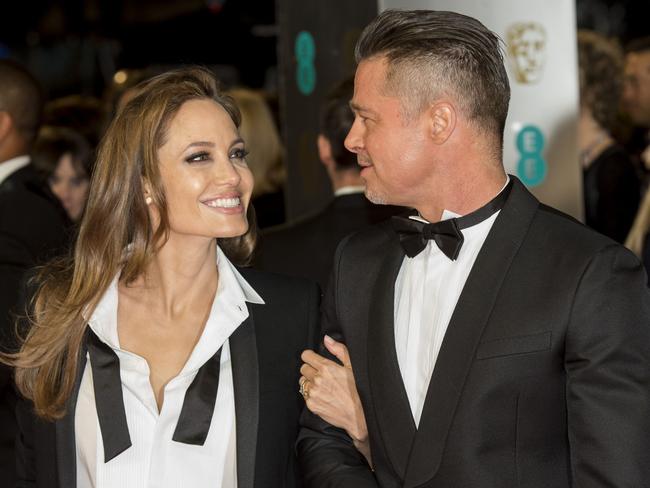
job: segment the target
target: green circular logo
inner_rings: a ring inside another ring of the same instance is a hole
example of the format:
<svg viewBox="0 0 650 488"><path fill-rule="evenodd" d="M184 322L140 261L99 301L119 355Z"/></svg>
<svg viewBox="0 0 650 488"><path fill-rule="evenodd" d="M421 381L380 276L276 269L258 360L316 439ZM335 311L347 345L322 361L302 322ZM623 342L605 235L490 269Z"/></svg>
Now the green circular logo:
<svg viewBox="0 0 650 488"><path fill-rule="evenodd" d="M314 62L316 50L314 39L312 35L307 31L300 31L296 37L294 49L297 63L296 70L296 81L299 91L304 95L309 95L314 91L317 76Z"/></svg>
<svg viewBox="0 0 650 488"><path fill-rule="evenodd" d="M517 166L517 176L521 179L523 183L530 187L538 186L546 179L547 173L547 164L543 157L543 151L545 143L545 139L543 133L537 126L531 125L527 125L520 130L516 137L516 146L520 156Z"/></svg>

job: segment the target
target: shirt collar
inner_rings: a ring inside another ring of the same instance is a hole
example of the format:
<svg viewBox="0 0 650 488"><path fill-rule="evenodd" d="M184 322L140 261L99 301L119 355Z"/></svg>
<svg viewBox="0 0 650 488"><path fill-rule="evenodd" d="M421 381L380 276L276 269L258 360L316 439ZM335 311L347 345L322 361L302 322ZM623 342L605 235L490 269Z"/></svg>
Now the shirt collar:
<svg viewBox="0 0 650 488"><path fill-rule="evenodd" d="M17 157L10 159L0 163L0 184L13 173L26 166L30 163L30 157L27 155L22 155Z"/></svg>
<svg viewBox="0 0 650 488"><path fill-rule="evenodd" d="M360 185L362 186L345 186L338 189L333 193L335 197L352 194L363 193L365 192L365 186Z"/></svg>
<svg viewBox="0 0 650 488"><path fill-rule="evenodd" d="M446 209L444 209L440 220L446 220L461 217L462 215ZM418 215L414 215L409 217L409 218L425 223L431 223L425 219L418 213ZM509 174L506 174L507 178L505 183L501 189L495 197L499 195L506 187L510 181Z"/></svg>
<svg viewBox="0 0 650 488"><path fill-rule="evenodd" d="M217 289L206 324L198 343L180 374L197 370L204 363L217 351L234 331L247 319L249 314L246 303L264 304L265 302L228 259L221 249L217 246L216 264L218 269L219 279ZM95 308L88 321L90 327L100 339L115 350L120 350L117 326L118 292L119 274L113 280Z"/></svg>

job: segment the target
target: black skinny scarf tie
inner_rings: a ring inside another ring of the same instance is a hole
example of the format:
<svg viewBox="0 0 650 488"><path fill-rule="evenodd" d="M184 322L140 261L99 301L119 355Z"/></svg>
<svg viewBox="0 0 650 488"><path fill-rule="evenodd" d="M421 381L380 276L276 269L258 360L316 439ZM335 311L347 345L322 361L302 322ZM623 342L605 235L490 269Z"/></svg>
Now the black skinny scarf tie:
<svg viewBox="0 0 650 488"><path fill-rule="evenodd" d="M92 330L88 328L87 343L94 386L95 403L103 441L105 462L109 461L123 452L132 445L127 422L121 383L119 359L115 352L106 344L100 340ZM208 434L217 396L219 380L221 347L199 370L186 392L180 415L172 439L177 442L194 445L203 445Z"/></svg>
<svg viewBox="0 0 650 488"><path fill-rule="evenodd" d="M407 256L412 258L416 256L426 247L428 240L433 240L444 254L451 260L457 260L464 240L461 230L475 225L485 220L502 208L510 192L512 185L512 179L501 192L484 206L464 216L440 221L435 223L425 223L409 218L394 216L391 220L391 225L399 236L401 244Z"/></svg>

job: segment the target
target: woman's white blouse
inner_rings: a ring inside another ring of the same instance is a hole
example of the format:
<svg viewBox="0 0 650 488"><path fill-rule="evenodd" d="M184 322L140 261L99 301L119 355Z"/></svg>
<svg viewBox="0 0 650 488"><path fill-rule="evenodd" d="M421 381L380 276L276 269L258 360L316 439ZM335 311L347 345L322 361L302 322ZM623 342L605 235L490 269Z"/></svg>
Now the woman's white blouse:
<svg viewBox="0 0 650 488"><path fill-rule="evenodd" d="M102 438L96 409L90 363L86 363L80 387L75 416L77 488L168 488L237 487L235 413L231 361L228 338L248 316L247 302L263 304L263 300L244 279L219 248L217 256L219 282L209 317L199 341L179 375L169 381L164 390L164 401L160 413L149 380L149 368L146 360L138 355L120 349L117 327L118 290L116 277L104 295L89 320L89 326L102 341L112 348L119 358L122 388L127 421L132 446L105 464ZM203 446L174 442L172 438L181 410L186 392L201 366L211 358L222 345L218 393L209 432Z"/></svg>

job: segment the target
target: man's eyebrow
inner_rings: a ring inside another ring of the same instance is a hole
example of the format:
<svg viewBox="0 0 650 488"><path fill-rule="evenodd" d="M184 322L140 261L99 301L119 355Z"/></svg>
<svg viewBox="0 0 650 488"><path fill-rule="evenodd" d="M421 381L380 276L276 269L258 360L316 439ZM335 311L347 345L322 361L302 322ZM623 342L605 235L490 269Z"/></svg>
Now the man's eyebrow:
<svg viewBox="0 0 650 488"><path fill-rule="evenodd" d="M356 112L361 112L374 113L373 111L365 107L363 107L354 102L351 101L349 104L350 107L353 112L358 113Z"/></svg>

